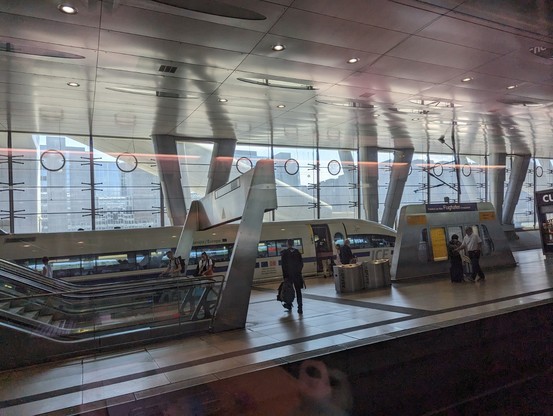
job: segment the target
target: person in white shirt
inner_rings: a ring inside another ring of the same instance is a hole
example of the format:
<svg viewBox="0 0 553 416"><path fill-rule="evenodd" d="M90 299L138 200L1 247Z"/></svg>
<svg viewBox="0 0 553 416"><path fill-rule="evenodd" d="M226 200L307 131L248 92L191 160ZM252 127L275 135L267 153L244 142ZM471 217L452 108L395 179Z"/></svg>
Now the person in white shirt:
<svg viewBox="0 0 553 416"><path fill-rule="evenodd" d="M465 236L462 243L455 251L459 251L465 248L470 259L472 267L472 271L471 280L474 281L485 281L485 276L479 264L479 259L481 254L482 240L478 235L473 233L473 230L471 226L467 226L465 230L466 235ZM478 274L478 279L475 278Z"/></svg>
<svg viewBox="0 0 553 416"><path fill-rule="evenodd" d="M213 267L213 262L206 252L202 252L201 255L200 260L198 264L198 275L201 276L210 276L214 274Z"/></svg>
<svg viewBox="0 0 553 416"><path fill-rule="evenodd" d="M160 274L160 278L166 276L171 277L178 276L181 272L181 267L180 263L172 251L168 251L166 254L169 260L169 262L166 269Z"/></svg>
<svg viewBox="0 0 553 416"><path fill-rule="evenodd" d="M49 262L49 258L45 256L45 257L42 258L43 267L42 271L42 275L46 277L53 278L53 268L51 264Z"/></svg>

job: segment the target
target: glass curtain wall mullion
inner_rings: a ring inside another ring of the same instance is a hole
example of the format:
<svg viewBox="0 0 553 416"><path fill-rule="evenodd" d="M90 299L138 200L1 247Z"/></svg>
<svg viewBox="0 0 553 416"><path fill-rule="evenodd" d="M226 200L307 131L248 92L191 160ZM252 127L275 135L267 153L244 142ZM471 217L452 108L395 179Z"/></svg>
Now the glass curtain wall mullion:
<svg viewBox="0 0 553 416"><path fill-rule="evenodd" d="M11 132L0 132L0 231L12 233L14 232L14 223L13 188L12 147Z"/></svg>
<svg viewBox="0 0 553 416"><path fill-rule="evenodd" d="M90 201L91 223L91 229L94 230L96 229L96 217L95 190L94 159L93 154L94 144L93 137L91 134L89 137L89 149L92 149L89 153L90 189Z"/></svg>

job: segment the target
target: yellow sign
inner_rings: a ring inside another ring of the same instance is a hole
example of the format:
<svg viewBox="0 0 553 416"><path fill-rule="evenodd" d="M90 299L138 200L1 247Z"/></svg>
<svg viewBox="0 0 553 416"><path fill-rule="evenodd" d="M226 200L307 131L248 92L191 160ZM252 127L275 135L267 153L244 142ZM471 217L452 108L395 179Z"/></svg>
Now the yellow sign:
<svg viewBox="0 0 553 416"><path fill-rule="evenodd" d="M433 255L434 261L443 261L448 259L447 242L445 236L445 228L430 228L430 235Z"/></svg>
<svg viewBox="0 0 553 416"><path fill-rule="evenodd" d="M496 218L496 213L493 211L488 211L486 212L479 212L479 215L480 221L484 221L495 220Z"/></svg>
<svg viewBox="0 0 553 416"><path fill-rule="evenodd" d="M410 225L424 225L428 222L427 221L426 215L408 215L407 218L407 224Z"/></svg>

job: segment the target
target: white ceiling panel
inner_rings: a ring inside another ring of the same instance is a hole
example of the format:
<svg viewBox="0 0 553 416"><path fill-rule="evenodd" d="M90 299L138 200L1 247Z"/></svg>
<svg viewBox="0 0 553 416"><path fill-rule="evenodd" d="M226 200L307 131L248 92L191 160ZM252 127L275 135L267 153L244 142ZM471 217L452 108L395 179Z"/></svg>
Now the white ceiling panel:
<svg viewBox="0 0 553 416"><path fill-rule="evenodd" d="M222 68L233 68L241 62L247 56L245 53L195 45L189 43L158 39L141 36L105 31L101 33L100 42L100 50L108 52L112 52L119 53L123 59L125 55L131 55L159 60L159 64L164 64L169 61Z"/></svg>
<svg viewBox="0 0 553 416"><path fill-rule="evenodd" d="M400 58L414 60L436 65L446 65L450 67L467 70L471 70L484 64L497 57L498 54L457 45L450 43L424 38L417 36L412 36L397 46L389 52L389 55Z"/></svg>
<svg viewBox="0 0 553 416"><path fill-rule="evenodd" d="M384 53L405 39L407 35L401 32L334 18L323 16L319 14L289 9L275 26L271 29L270 33L320 43L326 43L335 46L350 48L372 53Z"/></svg>
<svg viewBox="0 0 553 416"><path fill-rule="evenodd" d="M146 0L74 0L79 12L71 16L58 12L57 1L0 0L0 130L88 135L147 140L153 132L202 137L236 137L240 143L336 147L352 148L363 145L397 148L409 146L420 152L444 150L436 138L455 123L460 147L464 152L487 153L499 149L553 155L550 138L553 133L553 58L553 24L544 2L460 0L349 0L345 3L331 0L234 0L232 4L264 15L267 19L254 21L205 14ZM313 85L311 90L278 88L240 82L238 77ZM284 51L276 52L270 48L278 43L286 45ZM418 100L438 102L434 106L417 104ZM66 83L76 80L81 86L72 89ZM80 55L83 59L66 59L67 54ZM360 58L358 63L347 64L350 57ZM439 106L453 101L454 109ZM543 54L544 58L531 53L530 48ZM460 81L471 76L471 82Z"/></svg>
<svg viewBox="0 0 553 416"><path fill-rule="evenodd" d="M252 54L290 61L294 61L335 68L340 68L352 71L358 70L374 62L380 56L377 54L373 54L353 49L338 47L322 43L316 43L282 36L270 35L266 35L263 39L252 52ZM272 46L277 44L284 45L286 49L279 52L272 50ZM352 64L346 62L351 58L358 58L359 62Z"/></svg>
<svg viewBox="0 0 553 416"><path fill-rule="evenodd" d="M251 55L238 66L237 70L248 72L262 74L267 74L267 78L272 79L274 73L278 78L284 78L327 83L332 83L346 78L353 72L350 70L315 65L299 62L289 61L282 59L267 58L259 56Z"/></svg>
<svg viewBox="0 0 553 416"><path fill-rule="evenodd" d="M393 28L399 32L414 33L438 18L435 13L428 12L418 7L413 7L386 0L348 0L348 7L344 7L344 3L333 0L297 0L293 3L294 8L305 10L331 17L378 27Z"/></svg>

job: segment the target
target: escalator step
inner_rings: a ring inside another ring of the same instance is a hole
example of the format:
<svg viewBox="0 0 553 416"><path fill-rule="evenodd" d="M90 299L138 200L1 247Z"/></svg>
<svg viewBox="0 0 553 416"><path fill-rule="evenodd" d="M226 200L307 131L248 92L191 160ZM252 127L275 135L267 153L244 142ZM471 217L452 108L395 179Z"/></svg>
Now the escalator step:
<svg viewBox="0 0 553 416"><path fill-rule="evenodd" d="M53 315L41 315L43 316L38 316L37 319L38 320L44 323L48 324L52 321Z"/></svg>
<svg viewBox="0 0 553 416"><path fill-rule="evenodd" d="M9 312L13 314L18 314L25 308L21 307L12 307L8 309L8 313Z"/></svg>
<svg viewBox="0 0 553 416"><path fill-rule="evenodd" d="M31 319L35 319L37 317L38 313L38 311L29 311L21 314L23 316Z"/></svg>

